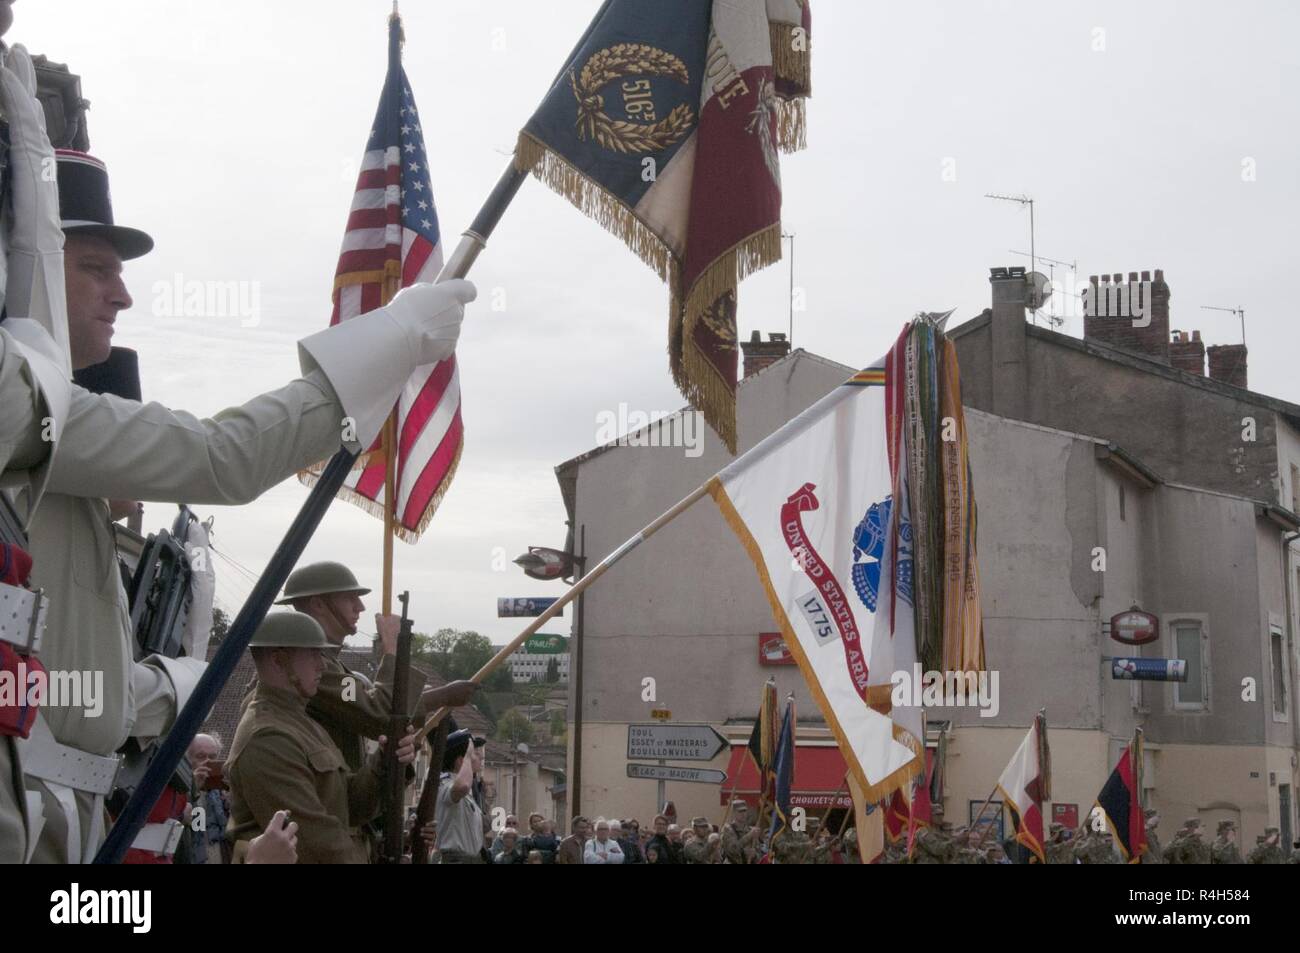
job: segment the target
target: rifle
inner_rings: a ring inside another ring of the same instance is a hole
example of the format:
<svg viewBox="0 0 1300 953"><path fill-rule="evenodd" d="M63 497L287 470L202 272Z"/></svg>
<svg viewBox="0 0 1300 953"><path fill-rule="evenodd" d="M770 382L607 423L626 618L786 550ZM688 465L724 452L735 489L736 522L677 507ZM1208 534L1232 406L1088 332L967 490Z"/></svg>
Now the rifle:
<svg viewBox="0 0 1300 953"><path fill-rule="evenodd" d="M137 641L137 660L155 654L175 658L182 654L182 642L191 599L190 586L192 571L184 543L190 521L197 519L187 506L181 505L170 533L166 530L150 535L131 580L129 588L130 622Z"/></svg>
<svg viewBox="0 0 1300 953"><path fill-rule="evenodd" d="M434 845L425 843L422 832L424 827L434 819L436 811L436 800L441 778L442 762L445 754L446 740L450 730L451 718L444 718L435 729L429 740L431 751L429 767L422 789L415 816L411 844L412 864L428 864L428 853Z"/></svg>
<svg viewBox="0 0 1300 953"><path fill-rule="evenodd" d="M128 587L131 626L136 638L135 659L139 662L153 654L176 659L184 654L183 639L190 608L192 569L184 545L189 523L198 519L189 508L182 504L169 532L164 529L148 537ZM107 806L112 814L120 812L142 779L161 746L157 739L143 746L132 736L118 750L123 756ZM187 796L192 796L193 772L187 760L181 758L167 784Z"/></svg>
<svg viewBox="0 0 1300 953"><path fill-rule="evenodd" d="M404 798L406 783L405 772L397 757L398 742L405 734L412 715L408 710L408 692L410 677L410 661L413 624L408 615L409 591L400 594L398 598L402 605L401 623L398 637L387 748L384 754L386 791L384 811L384 846L381 852L381 863L400 864L403 856L405 821Z"/></svg>

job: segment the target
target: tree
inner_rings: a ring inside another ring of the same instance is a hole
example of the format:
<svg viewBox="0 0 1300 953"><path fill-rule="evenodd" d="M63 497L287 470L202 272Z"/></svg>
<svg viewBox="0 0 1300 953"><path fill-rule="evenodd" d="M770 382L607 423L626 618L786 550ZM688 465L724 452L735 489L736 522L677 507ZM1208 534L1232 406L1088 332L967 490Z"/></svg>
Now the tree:
<svg viewBox="0 0 1300 953"><path fill-rule="evenodd" d="M512 709L504 714L497 724L495 735L498 740L510 743L512 747L520 742L530 744L534 742L534 729L527 717L520 712Z"/></svg>
<svg viewBox="0 0 1300 953"><path fill-rule="evenodd" d="M229 632L230 619L226 612L219 607L214 606L212 610L212 624L210 632L211 642L214 645L219 645L224 639Z"/></svg>
<svg viewBox="0 0 1300 953"><path fill-rule="evenodd" d="M547 663L545 678L546 683L558 683L559 679L559 671L558 660L552 657Z"/></svg>
<svg viewBox="0 0 1300 953"><path fill-rule="evenodd" d="M567 726L565 713L561 710L557 710L551 715L550 733L552 737L562 741L566 738L567 732Z"/></svg>

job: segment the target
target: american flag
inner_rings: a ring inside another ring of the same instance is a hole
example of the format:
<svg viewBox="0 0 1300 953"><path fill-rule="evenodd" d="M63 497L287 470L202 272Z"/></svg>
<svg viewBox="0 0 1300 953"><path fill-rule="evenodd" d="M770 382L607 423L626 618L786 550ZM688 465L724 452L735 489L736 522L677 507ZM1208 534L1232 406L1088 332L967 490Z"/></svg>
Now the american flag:
<svg viewBox="0 0 1300 953"><path fill-rule="evenodd" d="M401 22L395 15L389 23L389 67L384 89L363 158L334 281L331 326L384 305L400 287L433 280L443 265L442 247L419 114L401 62ZM414 542L430 520L455 473L464 441L458 372L454 355L441 363L419 367L407 383L398 404L395 531L409 542ZM382 434L338 494L379 517L385 512L385 462L381 450Z"/></svg>

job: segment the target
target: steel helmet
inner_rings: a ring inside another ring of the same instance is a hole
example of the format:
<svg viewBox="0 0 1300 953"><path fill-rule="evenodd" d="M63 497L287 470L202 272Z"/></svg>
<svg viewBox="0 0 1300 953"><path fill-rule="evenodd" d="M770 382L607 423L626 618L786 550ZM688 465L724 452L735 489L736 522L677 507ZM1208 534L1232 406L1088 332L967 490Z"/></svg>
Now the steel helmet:
<svg viewBox="0 0 1300 953"><path fill-rule="evenodd" d="M306 614L297 612L272 612L267 615L249 643L250 648L302 648L336 650L343 648L329 641L319 623Z"/></svg>
<svg viewBox="0 0 1300 953"><path fill-rule="evenodd" d="M287 580L282 599L275 604L282 605L288 604L295 600L311 596L339 593L355 593L359 595L368 594L371 590L360 585L352 571L340 563L327 561L310 564L296 569Z"/></svg>

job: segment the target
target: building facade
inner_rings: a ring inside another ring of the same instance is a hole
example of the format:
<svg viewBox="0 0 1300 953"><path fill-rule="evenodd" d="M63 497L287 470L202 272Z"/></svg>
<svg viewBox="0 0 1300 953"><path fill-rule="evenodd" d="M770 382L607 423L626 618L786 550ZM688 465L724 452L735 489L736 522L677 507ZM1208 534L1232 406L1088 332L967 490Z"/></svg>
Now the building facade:
<svg viewBox="0 0 1300 953"><path fill-rule="evenodd" d="M942 764L942 794L949 821L963 825L984 801L1039 709L1047 708L1057 817L1080 824L1136 727L1145 733L1147 801L1165 816L1164 834L1187 816L1237 819L1245 847L1269 825L1294 838L1297 773L1295 571L1290 542L1299 527L1289 505L1295 476L1274 462L1297 445L1290 406L1204 377L1199 384L1147 371L1142 356L1092 354L1093 342L1058 343L1024 323L1019 359L1026 368L1041 363L1040 347L1055 347L1059 408L1034 413L1028 385L995 399L1004 382L991 372L992 314L957 329L979 520L979 552L991 705L932 708L928 740ZM569 711L569 781L582 814L647 818L662 806L656 781L628 777L628 729L667 709L671 724L709 724L731 743L701 767L729 772L723 785L666 781L662 795L684 817L699 813L719 821L738 772L764 681L774 675L780 695L793 694L800 720L796 785L812 811L844 799L830 760L839 755L796 666L783 665L769 608L750 561L710 501L705 499L638 548L587 593L575 624L573 691ZM698 458L664 446L608 445L556 468L574 534L594 563L733 459L711 438ZM801 351L775 356L767 346L759 372L748 366L739 390L740 448L747 449L843 381L853 369ZM1152 437L1150 414L1106 432L1122 412L1097 406L1165 386L1197 388L1197 394L1163 394L1160 406L1176 416L1195 403L1225 414L1250 409L1273 448L1188 461L1213 441L1185 423L1179 441ZM1125 681L1111 677L1113 657L1184 658L1189 672L1186 683ZM1119 644L1106 632L1110 617L1135 606L1159 618L1158 639L1140 648ZM1103 365L1108 383L1084 401L1068 357Z"/></svg>

